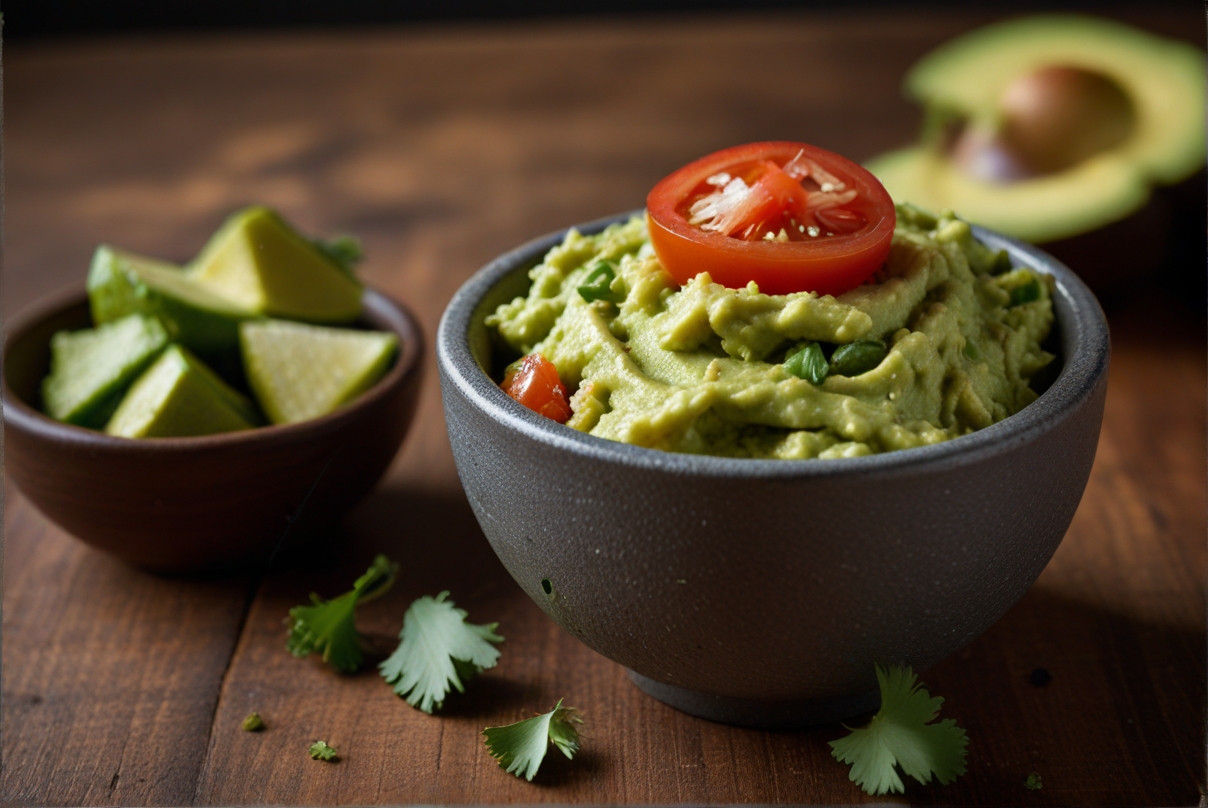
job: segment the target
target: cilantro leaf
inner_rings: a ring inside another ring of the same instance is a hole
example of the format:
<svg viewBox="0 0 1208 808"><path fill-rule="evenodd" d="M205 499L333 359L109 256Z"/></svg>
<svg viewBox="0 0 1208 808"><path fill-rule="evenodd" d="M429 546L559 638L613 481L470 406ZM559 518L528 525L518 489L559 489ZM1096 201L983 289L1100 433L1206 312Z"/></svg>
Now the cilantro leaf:
<svg viewBox="0 0 1208 808"><path fill-rule="evenodd" d="M876 671L881 693L881 708L866 728L853 729L847 737L831 742L834 758L852 765L850 779L871 795L882 795L889 792L904 793L904 785L895 768L895 764L920 783L929 784L933 772L941 784L947 784L966 772L965 754L968 740L965 732L951 718L932 724L944 699L930 696L909 667L890 666L887 670L877 664Z"/></svg>
<svg viewBox="0 0 1208 808"><path fill-rule="evenodd" d="M383 678L411 705L429 714L442 707L451 686L464 693L463 682L484 670L495 666L501 652L490 643L500 643L505 639L493 633L499 624L476 625L465 622L468 614L448 600L449 591L443 591L435 598L424 596L413 602L406 612L398 648L379 666Z"/></svg>
<svg viewBox="0 0 1208 808"><path fill-rule="evenodd" d="M584 722L573 707L563 707L560 699L554 709L547 713L509 725L498 727L489 727L483 730L489 752L507 772L531 781L538 770L551 742L570 760L580 748L579 735L576 725Z"/></svg>
<svg viewBox="0 0 1208 808"><path fill-rule="evenodd" d="M316 760L333 761L337 759L337 750L322 740L317 740L309 747L309 754L311 758Z"/></svg>
<svg viewBox="0 0 1208 808"><path fill-rule="evenodd" d="M352 590L330 601L325 601L315 593L311 594L312 605L291 607L289 614L292 622L287 640L287 649L296 656L305 656L312 652L320 652L324 661L343 673L358 670L363 661L361 638L355 627L355 609L357 605L379 596L389 589L397 576L398 564L379 554L367 572L356 580Z"/></svg>
<svg viewBox="0 0 1208 808"><path fill-rule="evenodd" d="M1039 773L1031 772L1025 780L1025 788L1032 790L1039 790L1043 788L1041 776Z"/></svg>
<svg viewBox="0 0 1208 808"><path fill-rule="evenodd" d="M348 235L342 235L329 240L319 239L312 239L311 242L318 251L350 275L354 275L355 266L359 263L363 256L363 250L359 240L355 237Z"/></svg>

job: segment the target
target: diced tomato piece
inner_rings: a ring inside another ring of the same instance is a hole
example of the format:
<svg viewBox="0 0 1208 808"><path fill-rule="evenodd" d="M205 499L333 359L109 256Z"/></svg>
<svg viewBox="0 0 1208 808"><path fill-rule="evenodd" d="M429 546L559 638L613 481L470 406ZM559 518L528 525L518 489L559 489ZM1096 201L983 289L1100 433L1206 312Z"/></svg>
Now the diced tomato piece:
<svg viewBox="0 0 1208 808"><path fill-rule="evenodd" d="M511 366L505 374L501 387L508 395L527 408L561 424L565 424L572 414L567 391L554 364L539 354L531 354Z"/></svg>

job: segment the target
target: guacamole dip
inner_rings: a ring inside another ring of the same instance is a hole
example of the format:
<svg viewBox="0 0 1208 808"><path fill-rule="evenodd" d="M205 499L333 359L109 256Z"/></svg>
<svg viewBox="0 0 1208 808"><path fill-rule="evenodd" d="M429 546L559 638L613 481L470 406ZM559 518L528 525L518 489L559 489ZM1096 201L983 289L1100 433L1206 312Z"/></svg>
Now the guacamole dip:
<svg viewBox="0 0 1208 808"><path fill-rule="evenodd" d="M636 218L589 237L572 230L532 271L529 294L499 307L486 321L514 353L538 353L553 363L571 395L568 426L596 436L661 450L739 457L777 458L850 457L932 444L975 431L1015 413L1037 397L1029 382L1055 358L1041 347L1052 326L1051 277L1022 267L1012 268L1004 251L992 251L973 238L969 225L946 211L938 216L902 204L888 260L871 281L837 297L807 292L765 295L752 283L741 289L725 288L704 272L680 287L664 270L649 244L645 219Z"/></svg>

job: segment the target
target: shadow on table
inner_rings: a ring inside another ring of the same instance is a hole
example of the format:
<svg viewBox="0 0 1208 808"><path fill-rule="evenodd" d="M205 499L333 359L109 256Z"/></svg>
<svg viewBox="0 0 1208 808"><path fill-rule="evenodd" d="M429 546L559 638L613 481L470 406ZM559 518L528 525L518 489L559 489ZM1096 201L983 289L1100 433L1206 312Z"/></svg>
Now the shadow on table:
<svg viewBox="0 0 1208 808"><path fill-rule="evenodd" d="M1204 778L1205 636L1202 628L1163 625L1067 598L1037 586L981 637L922 675L934 694L945 696L941 717L952 717L969 732L968 774L949 786L907 786L907 796L916 804L1075 804L1196 805ZM1033 771L1042 777L1042 790L1026 790L1024 782Z"/></svg>

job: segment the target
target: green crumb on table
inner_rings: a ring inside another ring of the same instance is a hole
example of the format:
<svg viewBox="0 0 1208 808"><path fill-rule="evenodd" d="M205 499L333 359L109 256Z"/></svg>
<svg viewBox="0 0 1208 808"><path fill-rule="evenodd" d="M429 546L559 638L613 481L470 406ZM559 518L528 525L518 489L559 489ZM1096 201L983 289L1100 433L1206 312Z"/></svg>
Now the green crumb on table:
<svg viewBox="0 0 1208 808"><path fill-rule="evenodd" d="M266 725L258 712L250 712L243 720L241 725L243 730L253 732L264 729Z"/></svg>
<svg viewBox="0 0 1208 808"><path fill-rule="evenodd" d="M335 748L327 744L325 741L317 740L309 747L309 754L311 758L316 760L333 761L337 760L337 752Z"/></svg>
<svg viewBox="0 0 1208 808"><path fill-rule="evenodd" d="M1042 788L1041 774L1034 772L1028 775L1025 781L1025 787L1030 790L1038 790Z"/></svg>

